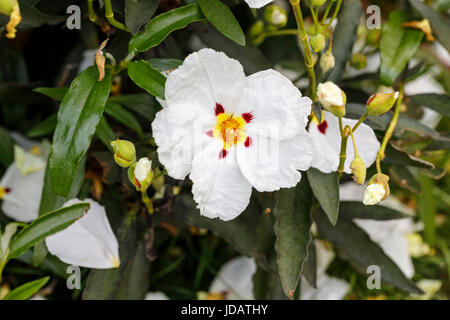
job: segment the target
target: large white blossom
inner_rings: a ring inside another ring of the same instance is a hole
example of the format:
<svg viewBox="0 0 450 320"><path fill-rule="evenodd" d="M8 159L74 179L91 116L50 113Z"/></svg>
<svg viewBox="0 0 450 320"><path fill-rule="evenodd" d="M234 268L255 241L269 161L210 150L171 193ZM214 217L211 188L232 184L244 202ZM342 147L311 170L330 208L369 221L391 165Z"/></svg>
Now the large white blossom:
<svg viewBox="0 0 450 320"><path fill-rule="evenodd" d="M311 166L316 168L325 173L337 171L339 163L339 157L341 141L338 118L329 112L324 112L323 120L320 124L316 121L311 121L308 130L314 142L315 156ZM361 124L354 133L355 139L359 154L367 168L375 161L380 144L375 135L374 131L368 125ZM350 174L351 170L350 166L355 154L351 137L347 140L346 159L344 166L344 172ZM344 129L346 125L353 127L357 122L357 120L342 118L343 125Z"/></svg>
<svg viewBox="0 0 450 320"><path fill-rule="evenodd" d="M277 190L284 187L293 187L300 181L301 175L299 171L308 169L314 155L311 139L305 129L312 102L308 97L302 97L300 91L286 78L276 71L269 69L246 77L239 62L211 49L203 49L188 56L180 67L170 73L167 79L165 89L166 106L157 113L152 125L154 139L158 147L159 160L167 170L170 177L183 180L190 172L190 178L193 182L193 194L202 215L212 218L218 217L224 220L231 220L240 214L248 205L252 186L260 192Z"/></svg>
<svg viewBox="0 0 450 320"><path fill-rule="evenodd" d="M274 0L245 0L245 2L250 6L248 7L255 8L260 8L273 1Z"/></svg>
<svg viewBox="0 0 450 320"><path fill-rule="evenodd" d="M118 247L118 243L109 223L104 207L92 199L86 199L82 201L75 199L71 199L62 206L66 207L77 203L86 202L90 204L89 211L67 228L46 238L46 242L49 252L56 256L62 261L68 264L91 268L102 269L115 268L119 267L120 263Z"/></svg>

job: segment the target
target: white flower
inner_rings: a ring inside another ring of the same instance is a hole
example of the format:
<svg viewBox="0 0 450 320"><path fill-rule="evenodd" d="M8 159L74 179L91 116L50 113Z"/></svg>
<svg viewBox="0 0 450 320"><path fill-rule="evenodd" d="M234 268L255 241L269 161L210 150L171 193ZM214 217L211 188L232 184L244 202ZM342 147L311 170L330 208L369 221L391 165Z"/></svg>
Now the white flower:
<svg viewBox="0 0 450 320"><path fill-rule="evenodd" d="M316 168L325 173L336 172L339 164L339 158L341 139L339 128L338 118L325 110L322 123L318 124L317 121L311 121L308 130L314 143L314 147L316 154L311 166ZM375 160L380 144L377 139L373 130L365 124L361 124L357 129L354 134L359 154L367 167L370 167ZM346 159L344 166L344 172L350 174L351 170L350 166L355 154L351 138L347 140ZM353 128L357 121L344 118L342 120L344 128L347 125Z"/></svg>
<svg viewBox="0 0 450 320"><path fill-rule="evenodd" d="M248 7L255 8L260 8L273 1L274 0L245 0L245 2L250 6Z"/></svg>
<svg viewBox="0 0 450 320"><path fill-rule="evenodd" d="M440 289L442 285L442 281L441 280L431 279L423 279L417 282L417 286L425 293L421 295L419 294L413 294L410 296L414 299L419 300L431 300Z"/></svg>
<svg viewBox="0 0 450 320"><path fill-rule="evenodd" d="M46 152L45 144L37 144L28 140L24 140L23 146L31 147L29 153L15 144L14 149L15 161L9 166L0 182L0 197L3 201L2 206L2 210L6 216L17 221L26 222L30 222L38 217L39 213L39 208L44 180L46 161Z"/></svg>
<svg viewBox="0 0 450 320"><path fill-rule="evenodd" d="M374 205L380 202L384 196L386 192L383 186L379 184L374 183L367 186L365 190L363 200L363 204L368 205Z"/></svg>
<svg viewBox="0 0 450 320"><path fill-rule="evenodd" d="M432 250L428 244L424 242L422 237L420 234L416 233L411 233L406 235L406 240L407 238L408 244L409 252L411 256L416 258L431 254Z"/></svg>
<svg viewBox="0 0 450 320"><path fill-rule="evenodd" d="M169 300L168 296L163 292L158 291L156 292L148 292L145 297L145 300Z"/></svg>
<svg viewBox="0 0 450 320"><path fill-rule="evenodd" d="M299 90L286 78L274 70L267 70L245 77L243 69L239 62L211 49L204 49L189 55L181 66L170 74L166 81L165 95L167 106L157 113L152 126L154 139L158 147L159 160L165 167L172 178L184 179L189 172L193 185L193 194L202 215L212 218L218 217L224 220L231 220L240 214L248 205L252 186L259 191L274 191L284 187L293 187L300 181L301 175L298 170L307 170L314 155L310 138L305 128L311 107L311 99L302 96Z"/></svg>
<svg viewBox="0 0 450 320"><path fill-rule="evenodd" d="M102 269L115 268L119 267L120 263L118 247L118 243L109 223L104 207L90 198L82 201L76 199L72 199L64 204L64 207L83 202L87 202L91 205L89 211L67 228L57 233L46 238L46 242L49 252L56 256L62 261L68 264L91 268Z"/></svg>
<svg viewBox="0 0 450 320"><path fill-rule="evenodd" d="M227 262L222 266L217 275L211 284L209 290L209 294L221 294L226 300L254 300L253 287L253 276L256 271L256 264L252 258L241 256L233 259Z"/></svg>
<svg viewBox="0 0 450 320"><path fill-rule="evenodd" d="M140 183L144 182L148 175L151 171L151 166L152 162L147 158L143 157L136 163L135 172L134 170L135 177L138 181Z"/></svg>

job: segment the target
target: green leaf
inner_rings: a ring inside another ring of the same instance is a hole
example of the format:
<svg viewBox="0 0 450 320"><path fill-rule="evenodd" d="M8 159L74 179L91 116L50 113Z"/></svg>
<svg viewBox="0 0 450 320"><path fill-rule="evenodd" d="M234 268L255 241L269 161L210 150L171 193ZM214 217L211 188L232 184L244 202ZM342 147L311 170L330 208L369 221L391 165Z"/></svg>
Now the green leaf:
<svg viewBox="0 0 450 320"><path fill-rule="evenodd" d="M1 127L0 128L0 163L7 167L14 161L14 149L13 145L14 145L13 141L10 135L6 130Z"/></svg>
<svg viewBox="0 0 450 320"><path fill-rule="evenodd" d="M423 222L425 226L425 238L428 243L433 246L436 240L436 227L435 223L436 211L436 199L433 193L434 183L433 179L424 175L420 175L419 179L423 192L421 196L417 197L418 211L420 218Z"/></svg>
<svg viewBox="0 0 450 320"><path fill-rule="evenodd" d="M36 28L44 24L53 25L63 22L68 18L64 15L51 15L45 14L41 12L38 9L23 1L20 4L20 9L22 17L22 20L18 27L20 29Z"/></svg>
<svg viewBox="0 0 450 320"><path fill-rule="evenodd" d="M46 257L48 253L48 250L45 243L45 240L41 240L34 246L33 257L33 267L39 267Z"/></svg>
<svg viewBox="0 0 450 320"><path fill-rule="evenodd" d="M128 67L128 74L132 80L134 82L140 87L148 92L153 95L162 99L164 99L164 88L166 77L157 70L152 67L148 61L142 60L131 62Z"/></svg>
<svg viewBox="0 0 450 320"><path fill-rule="evenodd" d="M360 18L362 14L361 0L347 0L343 2L343 6L340 14L338 18L338 22L333 35L333 45L332 52L335 59L335 66L328 78L329 81L338 81L341 77L345 70L347 61L351 58L353 45L355 41L357 29L360 22Z"/></svg>
<svg viewBox="0 0 450 320"><path fill-rule="evenodd" d="M116 103L112 102L107 102L105 109L105 113L121 123L137 132L140 137L143 137L144 133L142 128L140 124L134 116L134 115L120 105Z"/></svg>
<svg viewBox="0 0 450 320"><path fill-rule="evenodd" d="M424 3L418 0L409 0L413 7L421 13L424 18L428 19L433 31L436 35L439 40L448 51L450 51L450 21L446 18L428 6Z"/></svg>
<svg viewBox="0 0 450 320"><path fill-rule="evenodd" d="M159 15L149 21L145 28L145 31L134 35L129 44L129 52L135 51L140 52L145 51L159 44L173 31L184 28L189 24L193 22L202 20L204 17L200 9L196 3L195 3L177 8Z"/></svg>
<svg viewBox="0 0 450 320"><path fill-rule="evenodd" d="M420 185L420 184L416 179L410 170L407 166L391 166L389 169L390 175L392 179L393 180L400 186L412 192L417 194L421 194L422 192Z"/></svg>
<svg viewBox="0 0 450 320"><path fill-rule="evenodd" d="M265 270L257 265L257 269L253 277L253 286L254 296L256 300L287 300L282 287L280 278L277 272L269 271Z"/></svg>
<svg viewBox="0 0 450 320"><path fill-rule="evenodd" d="M384 252L376 243L372 241L368 235L352 221L348 219L340 219L336 225L332 226L324 213L319 210L314 213L313 218L317 224L320 235L332 243L343 253L342 257L346 259L362 273L366 274L368 266L373 265L379 266L381 271L381 280L407 292L419 294L423 292L417 288L413 281L407 278L399 268Z"/></svg>
<svg viewBox="0 0 450 320"><path fill-rule="evenodd" d="M48 213L39 217L20 231L11 241L9 259L17 257L22 254L35 244L49 236L66 228L83 215L89 208L89 203L79 203L74 205L62 208Z"/></svg>
<svg viewBox="0 0 450 320"><path fill-rule="evenodd" d="M44 136L49 134L53 132L56 126L57 122L57 114L56 112L51 115L42 121L34 127L27 132L27 136L31 138L35 138Z"/></svg>
<svg viewBox="0 0 450 320"><path fill-rule="evenodd" d="M413 156L396 148L394 145L389 143L386 148L385 157L382 162L391 164L402 165L413 166L423 168L434 168L434 165L430 162Z"/></svg>
<svg viewBox="0 0 450 320"><path fill-rule="evenodd" d="M43 277L43 278L29 282L16 288L7 294L2 300L26 300L33 296L36 292L37 292L49 281L50 277Z"/></svg>
<svg viewBox="0 0 450 320"><path fill-rule="evenodd" d="M421 30L402 27L402 24L410 20L409 16L405 11L396 10L391 13L387 22L383 28L380 46L381 59L380 76L381 83L387 86L391 86L395 82L397 78L404 70L409 60L413 57L419 46L424 34Z"/></svg>
<svg viewBox="0 0 450 320"><path fill-rule="evenodd" d="M111 74L107 71L104 79L100 82L97 81L98 77L98 69L93 66L86 69L79 74L72 83L69 90L62 101L58 113L57 120L57 124L53 138L52 149L49 158L50 174L53 190L58 194L65 197L69 192L80 161L85 154L90 145L91 140L97 125L103 113L104 109L109 93L111 85Z"/></svg>
<svg viewBox="0 0 450 320"><path fill-rule="evenodd" d="M450 96L446 94L435 94L432 93L428 94L420 94L407 97L415 103L432 109L450 118L450 105L449 107Z"/></svg>
<svg viewBox="0 0 450 320"><path fill-rule="evenodd" d="M125 23L130 32L134 34L152 17L159 4L159 0L125 0Z"/></svg>
<svg viewBox="0 0 450 320"><path fill-rule="evenodd" d="M274 212L276 220L274 229L277 239L275 244L275 248L277 253L277 260L278 268L284 292L290 299L294 299L294 292L296 291L305 262L308 256L308 248L310 245L312 237L310 231L312 223L310 213L313 197L312 192L306 180L307 179L303 179L295 188L286 188L279 190L276 194L276 206Z"/></svg>
<svg viewBox="0 0 450 320"><path fill-rule="evenodd" d="M108 102L109 101L118 103L135 112L147 120L152 121L156 112L156 105L154 97L150 95L142 93L137 94L128 94L109 98Z"/></svg>
<svg viewBox="0 0 450 320"><path fill-rule="evenodd" d="M341 201L340 204L339 216L343 218L350 219L355 219L353 218L362 219L367 219L383 221L384 220L400 219L405 218L410 216L399 211L382 206L375 205L373 206L367 206L363 204L359 201Z"/></svg>
<svg viewBox="0 0 450 320"><path fill-rule="evenodd" d="M33 91L42 94L55 100L60 101L62 100L69 89L70 88L64 87L40 87L33 89Z"/></svg>
<svg viewBox="0 0 450 320"><path fill-rule="evenodd" d="M308 248L308 257L304 264L304 266L302 272L302 276L307 280L311 287L316 288L317 288L317 259L316 250L315 246L316 246L315 242L313 241Z"/></svg>
<svg viewBox="0 0 450 320"><path fill-rule="evenodd" d="M100 119L100 120L97 126L96 131L96 135L109 150L112 151L112 148L110 142L116 138L114 132L107 121L104 116Z"/></svg>
<svg viewBox="0 0 450 320"><path fill-rule="evenodd" d="M227 37L242 46L246 45L245 44L245 36L238 22L229 8L220 1L218 0L197 0L197 2L208 21L219 31Z"/></svg>
<svg viewBox="0 0 450 320"><path fill-rule="evenodd" d="M322 208L326 213L331 223L334 225L336 224L338 218L339 206L339 184L337 172L326 174L314 168L310 168L307 172L308 179L312 190L314 195L319 202Z"/></svg>
<svg viewBox="0 0 450 320"><path fill-rule="evenodd" d="M152 67L156 69L161 72L173 69L175 69L180 66L180 65L184 62L178 59L174 59L168 58L169 59L163 58L153 58L148 60Z"/></svg>

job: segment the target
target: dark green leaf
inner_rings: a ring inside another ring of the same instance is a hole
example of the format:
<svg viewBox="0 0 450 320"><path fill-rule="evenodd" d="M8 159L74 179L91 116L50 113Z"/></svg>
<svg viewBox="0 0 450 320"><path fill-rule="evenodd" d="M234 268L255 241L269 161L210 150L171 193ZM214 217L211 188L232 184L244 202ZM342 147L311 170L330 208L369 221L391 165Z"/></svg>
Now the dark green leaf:
<svg viewBox="0 0 450 320"><path fill-rule="evenodd" d="M142 137L144 133L140 124L136 119L134 115L117 103L111 102L107 102L105 109L105 113L133 130L138 133L138 135Z"/></svg>
<svg viewBox="0 0 450 320"><path fill-rule="evenodd" d="M419 215L421 219L425 226L425 238L427 242L431 245L435 245L436 235L436 227L435 223L436 211L436 201L435 197L433 193L433 188L435 188L433 179L427 176L421 175L420 180L421 187L423 191L422 195L417 198L418 210Z"/></svg>
<svg viewBox="0 0 450 320"><path fill-rule="evenodd" d="M89 208L89 203L79 203L53 211L41 216L25 227L15 236L13 238L10 245L9 259L11 259L19 256L35 244L49 236L66 228L83 215Z"/></svg>
<svg viewBox="0 0 450 320"><path fill-rule="evenodd" d="M131 33L136 33L142 26L148 22L148 21L153 15L159 4L159 0L125 0L125 23L127 27Z"/></svg>
<svg viewBox="0 0 450 320"><path fill-rule="evenodd" d="M413 166L423 168L434 168L434 165L430 162L413 156L396 148L393 144L388 144L385 153L386 156L383 160L383 162L391 164Z"/></svg>
<svg viewBox="0 0 450 320"><path fill-rule="evenodd" d="M319 101L314 101L312 105L313 110L314 114L320 124L322 121L322 109L321 105Z"/></svg>
<svg viewBox="0 0 450 320"><path fill-rule="evenodd" d="M294 188L286 188L279 190L276 194L276 206L274 212L276 220L274 229L277 239L275 244L275 248L277 253L277 261L280 277L285 294L292 300L300 279L304 264L308 256L308 248L311 242L311 235L310 230L312 223L310 213L313 197L312 192L308 184L306 179L302 179L300 183Z"/></svg>
<svg viewBox="0 0 450 320"><path fill-rule="evenodd" d="M268 271L258 266L256 271L253 277L253 285L254 296L256 300L287 300L282 288L281 281L277 272Z"/></svg>
<svg viewBox="0 0 450 320"><path fill-rule="evenodd" d="M3 300L26 300L33 296L36 292L37 292L47 283L50 278L51 277L45 277L40 279L29 282L16 288L7 294L8 295L3 298Z"/></svg>
<svg viewBox="0 0 450 320"><path fill-rule="evenodd" d="M62 101L58 112L57 123L53 139L52 149L49 157L50 175L53 189L58 195L66 196L69 192L80 161L85 154L90 145L91 140L97 125L102 115L109 93L111 85L111 74L107 71L104 79L100 82L97 81L98 77L98 71L96 67L92 66L82 71L72 83L69 90Z"/></svg>
<svg viewBox="0 0 450 320"><path fill-rule="evenodd" d="M175 69L183 63L183 61L177 59L153 58L148 60L152 67L161 72L173 69Z"/></svg>
<svg viewBox="0 0 450 320"><path fill-rule="evenodd" d="M164 88L166 77L157 70L152 67L148 61L142 60L131 62L128 67L128 74L133 81L140 87L147 91L151 94L164 100Z"/></svg>
<svg viewBox="0 0 450 320"><path fill-rule="evenodd" d="M45 14L41 12L37 9L29 4L25 2L21 2L20 7L21 14L22 16L22 20L18 27L20 29L35 28L45 24L54 25L66 21L67 16L61 15L59 16L55 15L51 15Z"/></svg>
<svg viewBox="0 0 450 320"><path fill-rule="evenodd" d="M308 248L308 258L305 263L304 266L302 273L303 276L310 285L311 287L316 288L317 288L317 263L316 250L315 246L316 246L315 242L313 241Z"/></svg>
<svg viewBox="0 0 450 320"><path fill-rule="evenodd" d="M227 37L240 45L245 46L245 36L238 22L229 8L220 1L218 0L197 0L197 2L208 21L219 31Z"/></svg>
<svg viewBox="0 0 450 320"><path fill-rule="evenodd" d="M380 45L381 58L380 77L381 82L386 86L390 86L395 82L397 78L404 70L408 62L413 56L417 50L424 34L422 31L416 29L406 28L401 25L405 22L409 22L410 18L406 12L397 10L391 13L387 24L383 27Z"/></svg>
<svg viewBox="0 0 450 320"><path fill-rule="evenodd" d="M374 205L376 206L368 206L364 205L361 201L342 201L340 204L339 216L343 218L349 219L353 219L355 218L360 219L385 220L400 219L408 217L408 215L398 211L382 206Z"/></svg>
<svg viewBox="0 0 450 320"><path fill-rule="evenodd" d="M450 106L449 102L450 100L450 96L446 94L435 94L432 93L428 94L420 94L407 97L419 105L427 107L433 109L442 114L450 118Z"/></svg>
<svg viewBox="0 0 450 320"><path fill-rule="evenodd" d="M327 214L330 221L333 225L337 223L339 208L339 185L337 172L326 174L314 168L310 168L307 172L308 179L315 197L316 197L320 204L322 208Z"/></svg>
<svg viewBox="0 0 450 320"><path fill-rule="evenodd" d="M414 193L418 194L422 193L421 189L420 184L416 179L407 166L391 166L389 169L390 175L392 179L402 187L409 190Z"/></svg>
<svg viewBox="0 0 450 320"><path fill-rule="evenodd" d="M14 161L14 149L13 145L14 145L13 141L10 135L6 130L1 127L0 128L0 163L7 167Z"/></svg>
<svg viewBox="0 0 450 320"><path fill-rule="evenodd" d="M39 267L48 254L48 250L45 243L45 240L41 240L34 246L33 257L33 267Z"/></svg>
<svg viewBox="0 0 450 320"><path fill-rule="evenodd" d="M39 87L32 90L35 92L40 93L55 100L60 101L62 100L69 89L70 88L64 87Z"/></svg>
<svg viewBox="0 0 450 320"><path fill-rule="evenodd" d="M326 215L319 210L314 213L313 219L317 223L319 234L327 240L331 242L344 254L343 257L351 262L361 273L366 274L368 265L376 265L380 267L382 281L388 283L408 292L412 293L421 294L422 292L414 283L414 282L406 277L399 268L383 251L378 244L374 243L366 233L353 222L347 219L340 219L336 225L332 226L329 222Z"/></svg>
<svg viewBox="0 0 450 320"><path fill-rule="evenodd" d="M147 94L141 93L143 94L128 94L120 96L112 97L107 101L109 101L118 103L135 112L147 120L152 121L154 117L156 110L156 105L154 97Z"/></svg>
<svg viewBox="0 0 450 320"><path fill-rule="evenodd" d="M49 134L53 132L56 126L57 122L57 113L55 112L47 118L42 121L34 127L27 132L27 136L31 138L35 138L44 136Z"/></svg>
<svg viewBox="0 0 450 320"><path fill-rule="evenodd" d="M195 3L177 8L159 15L149 21L145 28L145 31L134 35L129 44L129 53L135 50L139 52L145 51L159 44L172 32L178 29L181 29L193 22L202 20L204 17L200 9L196 3Z"/></svg>
<svg viewBox="0 0 450 320"><path fill-rule="evenodd" d="M112 151L112 148L110 142L116 138L114 132L107 121L103 115L98 124L95 132L97 136L108 149Z"/></svg>

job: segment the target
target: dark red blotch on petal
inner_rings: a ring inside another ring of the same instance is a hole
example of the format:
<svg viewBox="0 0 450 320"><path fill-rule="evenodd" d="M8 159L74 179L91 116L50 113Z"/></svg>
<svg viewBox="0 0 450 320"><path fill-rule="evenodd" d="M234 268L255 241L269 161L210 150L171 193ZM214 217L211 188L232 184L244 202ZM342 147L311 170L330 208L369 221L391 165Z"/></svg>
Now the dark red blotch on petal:
<svg viewBox="0 0 450 320"><path fill-rule="evenodd" d="M252 145L252 141L251 137L247 137L246 141L244 142L244 146L246 147L250 147Z"/></svg>
<svg viewBox="0 0 450 320"><path fill-rule="evenodd" d="M254 114L253 116L252 112L248 112L250 113L244 113L242 114L242 118L248 123L250 123L254 118Z"/></svg>
<svg viewBox="0 0 450 320"><path fill-rule="evenodd" d="M206 133L207 136L212 137L214 136L214 131L212 130L208 130Z"/></svg>
<svg viewBox="0 0 450 320"><path fill-rule="evenodd" d="M318 129L320 133L325 134L326 134L326 129L327 131L328 126L327 122L324 120L323 122L318 125Z"/></svg>
<svg viewBox="0 0 450 320"><path fill-rule="evenodd" d="M220 151L219 155L219 159L223 159L224 158L228 155L228 151L224 149Z"/></svg>
<svg viewBox="0 0 450 320"><path fill-rule="evenodd" d="M222 105L220 103L216 103L214 110L216 116L222 113L224 113L224 109Z"/></svg>
<svg viewBox="0 0 450 320"><path fill-rule="evenodd" d="M5 193L10 193L11 192L11 188L7 187L6 189L5 187Z"/></svg>

